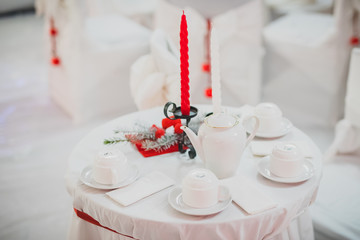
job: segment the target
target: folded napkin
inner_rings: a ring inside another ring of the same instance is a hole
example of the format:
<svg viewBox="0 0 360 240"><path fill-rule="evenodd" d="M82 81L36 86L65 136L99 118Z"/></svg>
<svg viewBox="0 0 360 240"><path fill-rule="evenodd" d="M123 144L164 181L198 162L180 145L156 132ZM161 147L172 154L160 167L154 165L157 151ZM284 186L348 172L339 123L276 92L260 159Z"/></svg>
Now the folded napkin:
<svg viewBox="0 0 360 240"><path fill-rule="evenodd" d="M253 154L254 155L259 156L263 156L270 155L272 151L272 150L276 144L280 143L280 141L252 141L251 144L251 150ZM305 157L311 157L314 155L313 154L309 146L306 142L298 141L291 141L291 143L292 143L299 147Z"/></svg>
<svg viewBox="0 0 360 240"><path fill-rule="evenodd" d="M154 150L147 150L143 148L141 144L137 144L135 145L139 152L143 157L149 157L156 156L169 153L176 152L177 152L179 148L178 144L171 146L165 150L160 151Z"/></svg>
<svg viewBox="0 0 360 240"><path fill-rule="evenodd" d="M126 187L122 188L106 193L110 198L124 206L127 206L136 202L144 198L168 187L174 184L174 180L160 172L153 172L143 177L134 183Z"/></svg>
<svg viewBox="0 0 360 240"><path fill-rule="evenodd" d="M243 176L237 176L227 179L221 180L222 184L229 188L233 201L243 209L249 214L256 214L267 210L273 208L277 206L277 202L276 202L268 196L262 192L255 185L251 180Z"/></svg>

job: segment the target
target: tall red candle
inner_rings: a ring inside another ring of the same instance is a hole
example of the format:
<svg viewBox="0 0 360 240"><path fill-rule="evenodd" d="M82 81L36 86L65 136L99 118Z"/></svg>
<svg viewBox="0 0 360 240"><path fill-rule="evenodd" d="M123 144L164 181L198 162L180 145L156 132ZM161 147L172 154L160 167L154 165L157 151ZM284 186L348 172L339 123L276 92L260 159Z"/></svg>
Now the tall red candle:
<svg viewBox="0 0 360 240"><path fill-rule="evenodd" d="M188 37L187 24L186 17L183 10L183 14L181 19L180 30L180 67L181 73L180 71L181 79L181 111L183 115L189 115L190 113L190 103L189 82L189 69L188 42Z"/></svg>

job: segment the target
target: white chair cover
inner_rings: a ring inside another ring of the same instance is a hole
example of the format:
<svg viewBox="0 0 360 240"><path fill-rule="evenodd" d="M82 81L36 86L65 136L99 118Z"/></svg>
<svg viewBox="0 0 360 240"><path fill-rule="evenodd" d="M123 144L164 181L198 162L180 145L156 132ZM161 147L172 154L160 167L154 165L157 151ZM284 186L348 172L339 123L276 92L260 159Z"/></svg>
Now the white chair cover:
<svg viewBox="0 0 360 240"><path fill-rule="evenodd" d="M153 24L153 14L156 6L157 0L105 0L107 1L101 0L83 0L89 15L90 16L120 15L128 18L140 24L151 28Z"/></svg>
<svg viewBox="0 0 360 240"><path fill-rule="evenodd" d="M345 117L355 128L360 128L360 72L360 48L354 48L352 51L351 61L350 65L349 72L347 87L347 91L345 101Z"/></svg>
<svg viewBox="0 0 360 240"><path fill-rule="evenodd" d="M76 4L81 12L86 12L86 16L90 17L112 15L120 15L130 19L138 23L147 27L152 27L153 23L153 14L158 0L105 0L107 1L99 0L77 0L75 6ZM59 2L58 0L35 0L36 7L37 13L42 14L46 12L49 13L56 13ZM67 2L66 5L70 4L70 0L66 0L62 2Z"/></svg>
<svg viewBox="0 0 360 240"><path fill-rule="evenodd" d="M277 18L284 15L285 14L290 14L295 12L304 11L311 12L326 13L330 13L332 9L334 0L265 0L265 2L269 7L271 11L272 14L271 14L273 18Z"/></svg>
<svg viewBox="0 0 360 240"><path fill-rule="evenodd" d="M324 157L325 164L323 170L323 176L321 184L319 188L318 197L313 205L311 212L313 219L316 239L322 240L337 239L357 239L360 235L360 210L359 206L360 192L358 185L360 178L360 94L360 48L354 48L352 52L348 78L345 102L345 115L343 119L337 123L335 131L335 137L333 142L327 151Z"/></svg>
<svg viewBox="0 0 360 240"><path fill-rule="evenodd" d="M150 31L144 27L126 18L116 15L109 15L89 17L81 1L46 1L43 10L46 16L45 32L49 32L48 18L53 17L59 34L56 38L57 52L61 62L59 66L49 65L49 79L50 93L55 102L69 114L75 122L83 122L91 118L109 114L119 114L136 110L135 105L131 103L129 80L130 67L137 58L149 51L148 43L150 36ZM46 43L50 42L47 36Z"/></svg>
<svg viewBox="0 0 360 240"><path fill-rule="evenodd" d="M262 59L263 51L261 44L262 18L262 5L260 0L248 1L236 8L216 16L212 20L218 31L220 37L219 41L220 45L220 61L222 88L222 102L227 105L232 105L239 106L245 104L256 104L259 100L260 96L261 72L262 67L261 63ZM207 24L206 19L195 10L189 7L185 7L185 12L187 17L189 37L189 53L190 89L191 103L211 103L211 100L204 96L204 89L210 86L206 73L202 72L202 65L205 61L205 36L207 32ZM155 28L163 30L170 38L175 45L179 53L179 39L180 21L183 10L167 1L160 1L155 12ZM152 80L161 84L165 83L161 79L168 73L162 72L165 74L152 75ZM154 100L154 102L147 102L146 107L156 106L160 103ZM174 68L180 68L178 62L172 61ZM171 81L180 81L180 76L174 76ZM134 95L135 99L140 99L144 96L138 95ZM152 51L151 57L156 60L157 58Z"/></svg>
<svg viewBox="0 0 360 240"><path fill-rule="evenodd" d="M332 144L329 148L326 155L326 160L329 161L333 160L333 157L338 153L346 154L355 152L360 149L360 48L354 48L352 52L351 60L347 85L347 89L345 101L345 116L336 126L335 134L335 138Z"/></svg>
<svg viewBox="0 0 360 240"><path fill-rule="evenodd" d="M153 34L150 41L150 47L151 51L149 55L142 56L131 66L130 84L132 96L138 109L142 110L156 106L163 106L168 100L179 104L180 88L180 81L178 81L180 72L179 66L180 62L179 53L173 42L162 30L158 29Z"/></svg>
<svg viewBox="0 0 360 240"><path fill-rule="evenodd" d="M353 10L350 0L336 0L335 5L334 15L311 13L295 13L282 17L268 25L264 31L264 35L267 52L265 60L264 100L277 103L287 117L297 125L302 127L313 126L334 126L342 111L342 102L351 47L349 41L352 31L352 17Z"/></svg>

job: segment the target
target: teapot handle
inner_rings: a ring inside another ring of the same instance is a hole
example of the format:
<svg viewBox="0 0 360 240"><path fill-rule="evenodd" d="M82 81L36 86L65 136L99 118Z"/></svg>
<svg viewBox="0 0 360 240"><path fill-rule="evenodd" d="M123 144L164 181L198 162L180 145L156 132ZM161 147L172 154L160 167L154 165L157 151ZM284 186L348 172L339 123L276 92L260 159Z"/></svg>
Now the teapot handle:
<svg viewBox="0 0 360 240"><path fill-rule="evenodd" d="M255 118L255 122L256 120L254 128L252 132L248 138L246 142L245 147L247 147L250 142L255 136L259 128L259 122L260 124L259 119L255 116L250 116L246 118L242 121L245 122L243 121L247 121L252 118Z"/></svg>

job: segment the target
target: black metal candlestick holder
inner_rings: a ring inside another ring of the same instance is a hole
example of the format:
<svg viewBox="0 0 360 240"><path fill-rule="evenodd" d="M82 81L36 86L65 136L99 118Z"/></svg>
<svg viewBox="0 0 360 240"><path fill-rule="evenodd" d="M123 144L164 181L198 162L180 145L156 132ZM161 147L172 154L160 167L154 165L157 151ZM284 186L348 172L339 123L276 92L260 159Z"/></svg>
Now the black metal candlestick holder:
<svg viewBox="0 0 360 240"><path fill-rule="evenodd" d="M177 107L175 103L171 102L167 102L164 107L164 114L167 118L172 120L179 119L185 119L186 121L186 126L188 127L189 122L190 123L191 119L197 116L198 110L198 109L192 106L190 106L190 114L188 115L183 115L181 111L181 106ZM186 151L185 146L189 149L188 155L189 154L190 159L192 159L196 157L196 152L194 148L191 144L186 144L185 141L185 132L183 132L182 135L181 139L178 145L179 152L181 153L185 153ZM168 116L168 112L172 113L173 117Z"/></svg>

